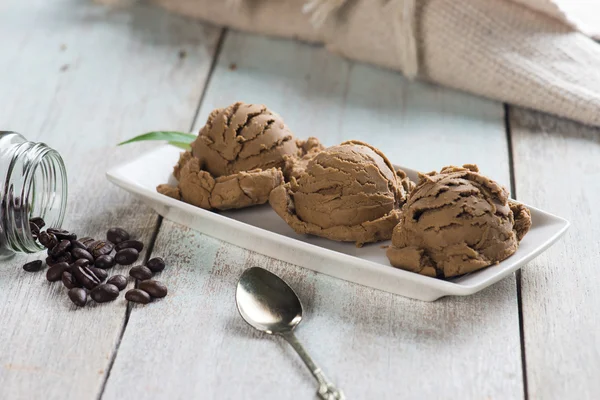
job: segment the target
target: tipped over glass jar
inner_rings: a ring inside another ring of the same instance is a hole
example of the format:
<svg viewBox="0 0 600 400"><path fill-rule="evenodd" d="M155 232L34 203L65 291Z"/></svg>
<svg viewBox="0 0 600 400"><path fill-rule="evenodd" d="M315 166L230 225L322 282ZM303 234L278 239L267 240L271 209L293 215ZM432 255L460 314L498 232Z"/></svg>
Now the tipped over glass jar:
<svg viewBox="0 0 600 400"><path fill-rule="evenodd" d="M65 166L60 154L43 143L38 143L29 141L19 134L14 132L0 131L0 190L1 195L0 212L0 259L7 258L17 253L33 253L45 249L36 238L37 225L33 223L41 218L47 227L60 228L64 218L67 201L67 176Z"/></svg>

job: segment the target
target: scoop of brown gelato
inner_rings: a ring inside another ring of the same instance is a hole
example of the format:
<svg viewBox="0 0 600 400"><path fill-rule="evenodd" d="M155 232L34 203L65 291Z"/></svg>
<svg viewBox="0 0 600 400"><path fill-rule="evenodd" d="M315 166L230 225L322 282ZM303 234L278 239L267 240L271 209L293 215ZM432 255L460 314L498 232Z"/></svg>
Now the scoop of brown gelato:
<svg viewBox="0 0 600 400"><path fill-rule="evenodd" d="M283 174L278 168L284 167L286 157L300 159L308 153L316 152L324 148L317 139L312 137L304 141L295 139L280 117L263 106L238 102L226 108L213 110L196 139L191 145L191 151L183 152L173 170L174 177L179 181L178 186L158 185L157 191L170 197L176 198L206 209L221 209L241 208L266 203L271 190L283 183Z"/></svg>
<svg viewBox="0 0 600 400"><path fill-rule="evenodd" d="M463 167L445 167L439 172L420 176L420 181L412 192L403 208L400 222L394 229L391 246L387 249L387 256L393 266L426 275L443 278L466 274L499 262L514 254L518 247L520 239L526 234L532 224L529 210L523 205L510 201L507 190L492 180L480 174L476 165L467 165Z"/></svg>
<svg viewBox="0 0 600 400"><path fill-rule="evenodd" d="M320 151L316 151L305 159L287 159L289 170L294 171L289 182L274 189L271 193L269 201L274 210L299 234L311 234L339 241L353 241L360 245L390 238L394 227L399 219L399 208L406 199L409 182L407 178L396 174L392 165L379 150L365 143L357 141L351 141ZM298 168L294 168L294 161L300 164Z"/></svg>
<svg viewBox="0 0 600 400"><path fill-rule="evenodd" d="M319 142L314 137L305 142L297 141L280 116L272 112L263 105L249 104L238 102L230 106L212 111L205 125L201 130L197 138L192 144L192 155L200 160L201 167L216 177L257 169L281 168L284 164L284 156L301 156L307 151L303 148L306 142L309 147L314 145L313 141Z"/></svg>

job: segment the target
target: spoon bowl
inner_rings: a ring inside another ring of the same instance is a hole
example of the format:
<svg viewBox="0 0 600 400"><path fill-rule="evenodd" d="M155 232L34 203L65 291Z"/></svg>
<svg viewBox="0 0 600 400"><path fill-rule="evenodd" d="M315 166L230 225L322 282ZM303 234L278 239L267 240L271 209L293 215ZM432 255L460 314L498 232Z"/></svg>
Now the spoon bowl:
<svg viewBox="0 0 600 400"><path fill-rule="evenodd" d="M288 332L294 329L300 322L302 318L302 305L296 293L279 277L264 269L255 267L246 270L240 278L236 292L236 303L239 313L246 322L258 330L271 334Z"/></svg>

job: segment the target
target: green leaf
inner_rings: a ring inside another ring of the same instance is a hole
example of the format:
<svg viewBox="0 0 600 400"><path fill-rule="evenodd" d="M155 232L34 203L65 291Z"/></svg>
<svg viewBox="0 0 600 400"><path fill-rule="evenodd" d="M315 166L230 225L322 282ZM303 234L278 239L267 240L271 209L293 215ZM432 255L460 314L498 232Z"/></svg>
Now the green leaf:
<svg viewBox="0 0 600 400"><path fill-rule="evenodd" d="M189 143L180 142L172 141L167 142L171 145L178 147L187 151L191 150L191 147Z"/></svg>
<svg viewBox="0 0 600 400"><path fill-rule="evenodd" d="M153 132L149 132L135 137L120 143L118 145L122 145L136 142L145 141L167 141L174 145L180 147L185 144L189 145L192 141L196 139L196 135L181 132L169 131L157 131Z"/></svg>

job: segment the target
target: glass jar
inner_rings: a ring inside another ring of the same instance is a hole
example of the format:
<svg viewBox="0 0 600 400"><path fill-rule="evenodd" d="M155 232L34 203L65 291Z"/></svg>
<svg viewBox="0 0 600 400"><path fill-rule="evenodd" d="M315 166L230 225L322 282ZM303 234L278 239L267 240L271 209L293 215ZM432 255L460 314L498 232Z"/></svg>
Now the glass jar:
<svg viewBox="0 0 600 400"><path fill-rule="evenodd" d="M45 222L45 227L60 228L65 214L67 199L67 176L63 161L59 153L42 143L28 142L20 133L0 131L0 191L1 195L0 212L0 259L6 258L16 253L34 253L43 249L32 232L30 218L41 217Z"/></svg>

